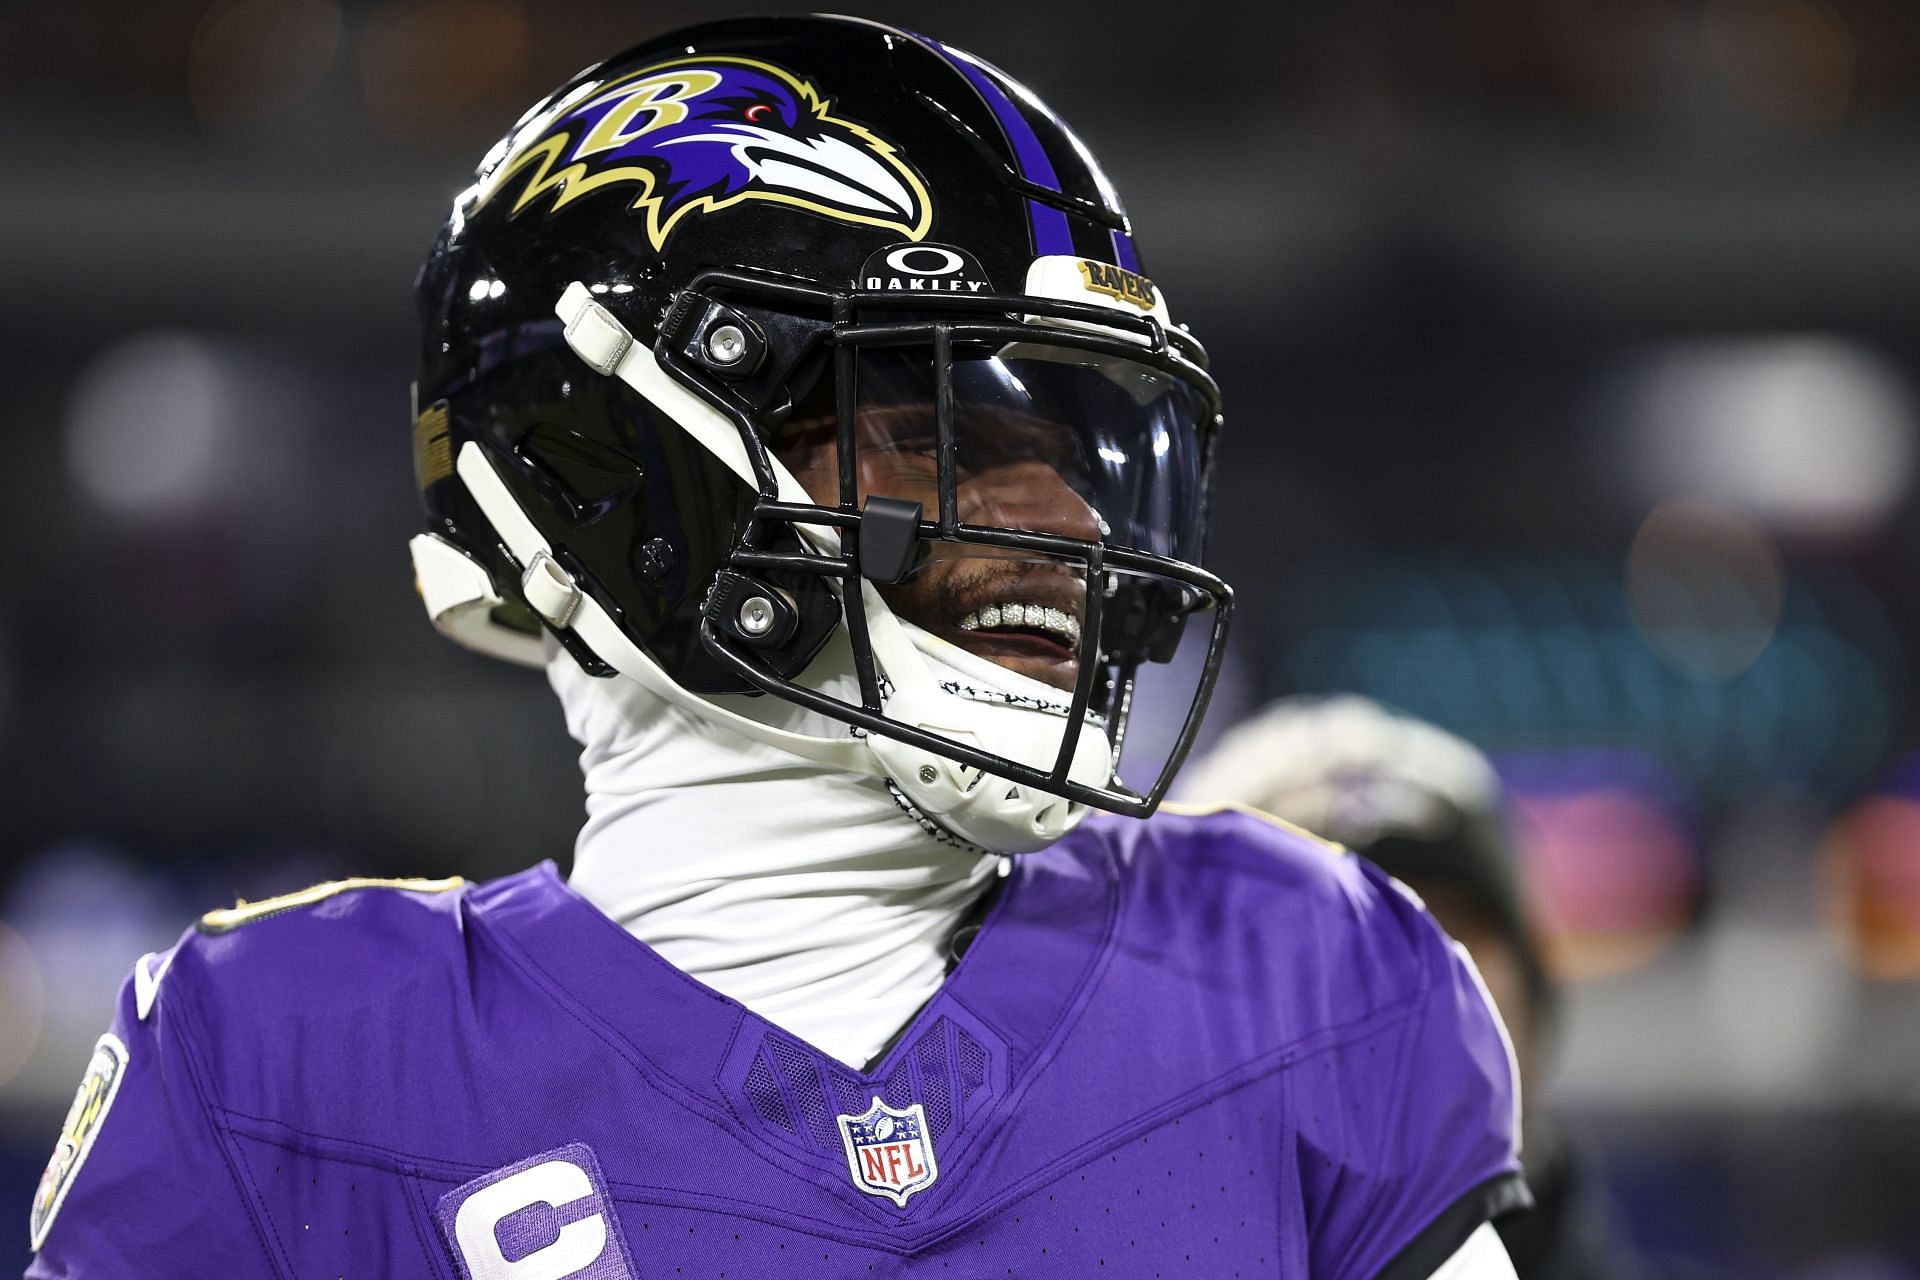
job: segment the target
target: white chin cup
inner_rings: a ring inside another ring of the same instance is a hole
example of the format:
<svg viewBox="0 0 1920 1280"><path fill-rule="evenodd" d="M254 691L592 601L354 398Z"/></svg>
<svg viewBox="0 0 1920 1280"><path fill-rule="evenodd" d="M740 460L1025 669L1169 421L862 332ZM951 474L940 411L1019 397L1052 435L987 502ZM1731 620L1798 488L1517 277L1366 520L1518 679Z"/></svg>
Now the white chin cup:
<svg viewBox="0 0 1920 1280"><path fill-rule="evenodd" d="M872 733L866 740L869 749L901 793L921 812L957 836L991 851L1014 854L1036 852L1063 837L1088 815L1088 806L1034 787L1016 783L897 740ZM978 702L942 691L931 698L900 689L885 704L891 718L1038 769L1052 769L1068 722L1061 715L1012 705ZM1073 782L1102 787L1112 782L1111 745L1103 726L1089 722L1078 737L1069 776Z"/></svg>

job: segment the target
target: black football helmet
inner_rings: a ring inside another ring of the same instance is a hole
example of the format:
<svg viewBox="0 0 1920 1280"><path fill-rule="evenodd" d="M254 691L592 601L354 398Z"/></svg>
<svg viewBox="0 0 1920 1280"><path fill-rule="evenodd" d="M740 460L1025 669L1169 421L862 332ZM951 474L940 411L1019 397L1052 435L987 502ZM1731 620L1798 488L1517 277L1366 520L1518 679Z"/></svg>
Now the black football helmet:
<svg viewBox="0 0 1920 1280"><path fill-rule="evenodd" d="M528 112L488 154L437 239L416 284L425 342L415 409L415 464L430 528L412 541L418 584L436 627L468 647L530 664L543 662L543 628L591 673L635 678L665 698L812 759L887 778L902 803L969 842L1010 853L1042 847L1094 807L1141 816L1154 810L1193 739L1218 670L1232 596L1199 565L1220 408L1201 345L1169 321L1165 298L1142 271L1125 212L1084 145L1033 95L987 63L928 38L862 19L797 17L722 21L661 36L584 72ZM1206 650L1173 755L1130 786L1118 769L1131 690L1145 666L1169 663L1196 613ZM766 693L812 714L769 715Z"/></svg>

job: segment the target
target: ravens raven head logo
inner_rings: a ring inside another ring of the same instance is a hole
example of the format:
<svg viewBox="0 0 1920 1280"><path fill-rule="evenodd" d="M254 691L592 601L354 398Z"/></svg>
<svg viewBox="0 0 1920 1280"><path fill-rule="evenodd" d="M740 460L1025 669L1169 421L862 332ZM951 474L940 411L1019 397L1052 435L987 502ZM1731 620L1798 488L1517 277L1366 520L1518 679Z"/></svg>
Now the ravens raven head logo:
<svg viewBox="0 0 1920 1280"><path fill-rule="evenodd" d="M889 143L858 123L835 117L813 85L770 63L738 56L680 58L579 88L516 130L495 170L482 180L476 208L517 186L510 212L517 215L550 193L553 212L602 187L629 183L637 188L630 208L644 216L650 242L658 250L682 218L756 200L785 204L841 221L887 228L918 241L928 232L933 212L924 182Z"/></svg>

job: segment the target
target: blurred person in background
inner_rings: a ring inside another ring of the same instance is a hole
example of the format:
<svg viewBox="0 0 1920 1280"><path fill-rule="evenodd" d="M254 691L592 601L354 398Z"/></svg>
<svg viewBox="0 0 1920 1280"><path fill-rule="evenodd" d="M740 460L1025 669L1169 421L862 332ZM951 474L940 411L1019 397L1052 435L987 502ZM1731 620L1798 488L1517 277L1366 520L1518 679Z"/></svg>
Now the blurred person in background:
<svg viewBox="0 0 1920 1280"><path fill-rule="evenodd" d="M1247 805L1346 846L1413 890L1439 922L1471 955L1506 1023L1521 1067L1524 1160L1535 1211L1505 1220L1498 1228L1521 1280L1612 1280L1638 1273L1608 1240L1597 1192L1578 1153L1537 1100L1553 1031L1554 995L1525 906L1495 770L1475 747L1450 733L1356 695L1282 698L1229 730L1184 772L1179 793L1195 805L1227 803Z"/></svg>
<svg viewBox="0 0 1920 1280"><path fill-rule="evenodd" d="M1512 1280L1492 1220L1527 1203L1516 1154L1517 1071L1485 992L1430 918L1370 867L1249 815L1149 818L1185 754L1219 665L1231 593L1198 565L1219 403L1200 345L1173 324L1107 181L1059 119L1004 74L934 40L852 18L721 22L663 36L586 71L520 119L460 196L416 286L425 331L413 443L430 529L412 541L426 611L453 641L546 671L581 749L588 804L569 883L548 864L485 884L357 879L211 913L172 950L140 960L91 1062L32 1209L36 1280L138 1275L461 1275L470 1280L687 1274L854 1276L1030 1269L1069 1275L1310 1275L1316 1280ZM1134 678L1170 662L1186 631L1209 648L1172 753L1129 787L1116 764Z"/></svg>

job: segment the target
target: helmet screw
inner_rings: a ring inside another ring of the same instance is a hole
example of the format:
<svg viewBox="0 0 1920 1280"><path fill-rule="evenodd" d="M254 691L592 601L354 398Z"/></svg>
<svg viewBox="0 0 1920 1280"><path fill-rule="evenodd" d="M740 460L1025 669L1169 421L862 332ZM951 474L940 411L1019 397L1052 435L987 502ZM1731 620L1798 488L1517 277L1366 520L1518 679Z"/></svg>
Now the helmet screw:
<svg viewBox="0 0 1920 1280"><path fill-rule="evenodd" d="M922 765L918 771L919 780L924 784L933 784L938 776L935 767L931 765Z"/></svg>
<svg viewBox="0 0 1920 1280"><path fill-rule="evenodd" d="M724 324L717 327L707 336L706 349L709 356L716 364L729 366L738 363L746 353L747 345L746 336L739 326L731 324Z"/></svg>
<svg viewBox="0 0 1920 1280"><path fill-rule="evenodd" d="M640 547L638 558L638 566L642 575L656 581L672 571L675 559L672 545L664 538L652 538Z"/></svg>
<svg viewBox="0 0 1920 1280"><path fill-rule="evenodd" d="M754 595L743 601L737 615L738 625L743 634L753 637L765 636L772 628L776 617L772 602L762 596Z"/></svg>

